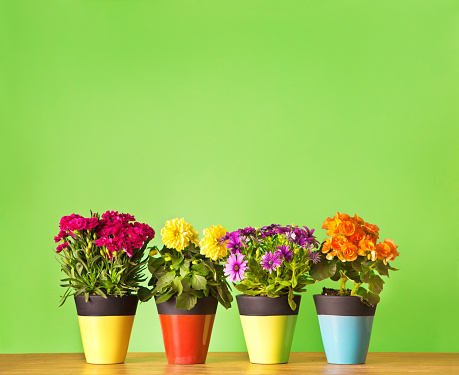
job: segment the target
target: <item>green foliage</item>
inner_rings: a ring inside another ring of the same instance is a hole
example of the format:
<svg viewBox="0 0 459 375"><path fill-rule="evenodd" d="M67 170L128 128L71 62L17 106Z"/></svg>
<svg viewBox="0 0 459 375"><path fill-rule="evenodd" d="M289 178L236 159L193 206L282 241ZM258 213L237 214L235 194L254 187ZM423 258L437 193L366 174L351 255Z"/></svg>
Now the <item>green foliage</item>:
<svg viewBox="0 0 459 375"><path fill-rule="evenodd" d="M147 279L141 274L146 265L147 260L141 260L148 242L147 240L141 249L134 249L131 259L125 252L109 253L105 247L96 246L94 242L96 237L94 231L83 230L85 231L75 231L73 241L69 243L69 247L58 254L61 269L67 277L61 280L61 286L68 288L61 299L61 306L71 295L84 295L87 302L90 295L99 295L104 297L108 295L121 296L132 294L138 291L142 282Z"/></svg>
<svg viewBox="0 0 459 375"><path fill-rule="evenodd" d="M220 262L211 260L200 253L200 249L193 244L191 244L180 252L174 249L170 249L165 246L160 250L156 247L153 247L148 260L148 269L152 276L148 284L152 288L141 287L138 293L139 300L145 302L149 300L153 297L156 297L156 303L161 303L170 299L171 297L176 296L176 307L181 309L188 310L195 306L199 298L210 295L216 298L220 304L226 308L230 308L233 299L229 289L229 285L226 280L223 273L223 266ZM156 252L159 252L159 257L154 256Z"/></svg>
<svg viewBox="0 0 459 375"><path fill-rule="evenodd" d="M363 256L358 256L356 260L352 261L342 261L335 257L331 260L327 260L325 256L321 254L321 259L319 263L312 265L310 272L311 277L316 281L324 280L329 278L335 281L340 280L340 295L352 295L359 296L364 303L371 305L375 305L381 300L379 295L382 291L385 283L381 276L389 277L389 270L397 271L382 259L369 260ZM355 284L350 294L345 287L347 280Z"/></svg>

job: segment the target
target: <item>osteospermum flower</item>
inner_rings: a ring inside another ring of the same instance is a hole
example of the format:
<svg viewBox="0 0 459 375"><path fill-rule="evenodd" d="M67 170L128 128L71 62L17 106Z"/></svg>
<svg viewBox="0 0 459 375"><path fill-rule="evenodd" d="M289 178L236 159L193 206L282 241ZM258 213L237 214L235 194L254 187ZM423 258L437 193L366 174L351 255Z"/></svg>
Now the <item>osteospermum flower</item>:
<svg viewBox="0 0 459 375"><path fill-rule="evenodd" d="M180 219L176 218L170 220L165 223L165 227L161 229L162 240L163 244L167 247L176 250L180 252L185 248L191 243L192 243L198 246L198 234L191 225L184 220L184 218Z"/></svg>
<svg viewBox="0 0 459 375"><path fill-rule="evenodd" d="M227 255L228 251L227 246L226 248L227 243L219 240L226 234L226 229L220 225L216 226L213 225L209 228L204 229L204 239L200 243L201 249L201 253L214 261Z"/></svg>
<svg viewBox="0 0 459 375"><path fill-rule="evenodd" d="M320 260L320 252L318 251L312 251L310 252L309 253L309 260L310 260L315 264L317 264Z"/></svg>
<svg viewBox="0 0 459 375"><path fill-rule="evenodd" d="M225 236L228 240L227 245L226 245L228 249L233 254L237 252L238 252L242 245L242 244L239 238L239 233L237 232L231 232L229 236Z"/></svg>
<svg viewBox="0 0 459 375"><path fill-rule="evenodd" d="M290 250L289 246L283 245L279 246L277 246L278 251L275 251L275 254L277 254L279 258L284 258L286 262L290 262L292 255L293 257L293 252L291 251Z"/></svg>
<svg viewBox="0 0 459 375"><path fill-rule="evenodd" d="M244 278L244 272L248 269L247 264L248 260L244 260L245 256L241 254L237 253L229 256L226 263L224 271L224 275L227 277L230 282L242 281Z"/></svg>
<svg viewBox="0 0 459 375"><path fill-rule="evenodd" d="M260 262L264 270L269 271L270 274L274 269L282 265L282 261L279 257L277 253L276 255L275 252L267 252L267 253L263 255Z"/></svg>

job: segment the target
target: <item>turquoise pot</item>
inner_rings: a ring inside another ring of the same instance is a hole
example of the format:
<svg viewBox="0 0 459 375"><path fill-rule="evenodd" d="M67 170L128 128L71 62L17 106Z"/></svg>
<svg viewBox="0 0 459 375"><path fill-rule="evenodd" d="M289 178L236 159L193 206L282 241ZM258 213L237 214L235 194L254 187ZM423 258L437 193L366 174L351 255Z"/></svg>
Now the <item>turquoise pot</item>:
<svg viewBox="0 0 459 375"><path fill-rule="evenodd" d="M369 306L362 303L359 297L353 296L331 296L315 295L314 299L316 306L321 334L324 348L328 362L332 364L361 364L365 363L368 351L374 314L377 306Z"/></svg>

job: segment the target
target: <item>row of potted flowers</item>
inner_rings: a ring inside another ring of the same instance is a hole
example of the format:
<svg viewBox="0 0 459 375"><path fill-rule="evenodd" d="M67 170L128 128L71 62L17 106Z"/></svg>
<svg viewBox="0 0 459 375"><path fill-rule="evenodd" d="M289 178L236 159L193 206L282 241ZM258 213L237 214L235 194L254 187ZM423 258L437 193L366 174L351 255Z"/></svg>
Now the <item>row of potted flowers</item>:
<svg viewBox="0 0 459 375"><path fill-rule="evenodd" d="M379 240L379 228L357 216L337 213L333 218L328 217L321 227L327 230L328 237L321 244L314 235L314 229L292 225L283 226L274 224L260 228L247 227L229 233L220 225L204 229L204 239L199 240L199 233L182 218L167 221L161 231L163 247L147 247L156 232L147 224L137 222L132 215L108 211L102 215L92 212L89 218L74 214L61 218L59 234L55 237L62 270L65 274L62 286L67 288L62 298L61 306L69 296L74 296L86 360L89 364L124 363L138 301L155 299L162 330L165 349L169 363L186 364L205 362L215 315L218 303L228 309L233 301L231 285L242 294L236 296L237 303L250 360L254 363L287 363L302 294L314 282L329 279L339 282L339 289L323 289L323 294L314 296L323 343L328 362L339 364L365 363L373 318L384 282L381 276L389 276L389 270L396 270L388 264L399 255L396 244L391 239ZM151 275L147 287L142 285L147 279L143 273L146 267ZM352 289L346 288L346 283L351 283Z"/></svg>

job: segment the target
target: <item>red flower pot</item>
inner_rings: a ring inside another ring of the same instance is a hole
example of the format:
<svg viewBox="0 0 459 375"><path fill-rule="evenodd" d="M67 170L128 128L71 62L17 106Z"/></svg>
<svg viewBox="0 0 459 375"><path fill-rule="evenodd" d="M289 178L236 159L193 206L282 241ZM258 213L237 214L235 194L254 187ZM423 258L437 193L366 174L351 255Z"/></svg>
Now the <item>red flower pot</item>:
<svg viewBox="0 0 459 375"><path fill-rule="evenodd" d="M162 331L164 344L168 362L172 364L194 364L205 363L218 302L213 296L199 298L197 304L190 310L183 310L175 307L176 301L174 296L167 301L157 305Z"/></svg>

